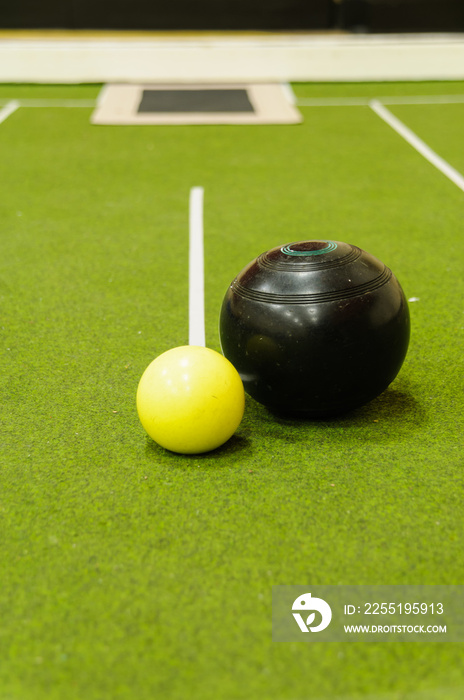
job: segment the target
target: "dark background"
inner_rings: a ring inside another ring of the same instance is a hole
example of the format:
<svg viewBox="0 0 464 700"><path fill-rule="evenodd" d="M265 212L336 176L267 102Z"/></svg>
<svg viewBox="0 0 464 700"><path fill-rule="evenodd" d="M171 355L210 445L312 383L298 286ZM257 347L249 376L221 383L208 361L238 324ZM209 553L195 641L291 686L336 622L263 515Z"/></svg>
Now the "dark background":
<svg viewBox="0 0 464 700"><path fill-rule="evenodd" d="M127 30L285 30L303 31L340 29L357 32L442 32L464 31L464 0L93 0L2 0L0 11L0 28L98 29Z"/></svg>

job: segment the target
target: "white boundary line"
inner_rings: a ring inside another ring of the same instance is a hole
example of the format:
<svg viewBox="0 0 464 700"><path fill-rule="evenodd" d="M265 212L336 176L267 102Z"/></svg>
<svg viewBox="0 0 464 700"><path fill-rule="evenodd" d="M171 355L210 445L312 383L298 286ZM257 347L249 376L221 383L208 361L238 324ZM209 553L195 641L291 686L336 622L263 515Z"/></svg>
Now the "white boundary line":
<svg viewBox="0 0 464 700"><path fill-rule="evenodd" d="M21 106L18 100L10 100L0 111L0 124L2 123Z"/></svg>
<svg viewBox="0 0 464 700"><path fill-rule="evenodd" d="M189 205L189 345L205 346L205 321L204 298L204 239L203 212L204 189L200 187L194 187L190 190Z"/></svg>
<svg viewBox="0 0 464 700"><path fill-rule="evenodd" d="M366 96L359 96L335 98L296 98L296 106L308 107L355 106L369 106L371 101L375 99L383 104L396 105L424 105L447 104L460 104L464 103L464 95L460 94L454 95L428 95L406 96L382 96L374 98Z"/></svg>
<svg viewBox="0 0 464 700"><path fill-rule="evenodd" d="M406 96L389 96L376 98L384 104L397 105L424 105L447 104L460 104L464 103L464 94L457 94L453 95L428 95Z"/></svg>
<svg viewBox="0 0 464 700"><path fill-rule="evenodd" d="M7 100L0 99L0 104L10 103L12 100L16 103L18 107L35 108L48 108L52 107L63 108L91 108L96 106L98 100L82 99L57 99L49 98L51 99L34 98L32 99L21 99Z"/></svg>
<svg viewBox="0 0 464 700"><path fill-rule="evenodd" d="M281 87L288 101L292 104L303 107L319 107L368 106L373 98L386 105L419 105L464 104L464 94L444 95L432 95L378 96L374 97L370 96L339 97L333 98L328 97L300 98L296 95L290 83L281 83ZM0 105L6 106L13 101L18 107L35 108L46 108L50 107L63 108L92 108L98 105L104 94L107 85L104 85L96 99L87 99L83 98L71 99L45 98L20 99L10 98L0 99Z"/></svg>
<svg viewBox="0 0 464 700"><path fill-rule="evenodd" d="M370 108L384 121L391 127L426 159L439 170L464 192L464 177L435 152L410 129L396 117L378 100L372 100L369 104Z"/></svg>

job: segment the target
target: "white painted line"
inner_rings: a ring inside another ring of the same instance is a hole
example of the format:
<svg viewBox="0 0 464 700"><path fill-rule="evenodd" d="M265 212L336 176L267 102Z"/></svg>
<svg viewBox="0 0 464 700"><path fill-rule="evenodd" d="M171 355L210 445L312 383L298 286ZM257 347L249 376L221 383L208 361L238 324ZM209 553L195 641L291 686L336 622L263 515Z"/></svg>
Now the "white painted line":
<svg viewBox="0 0 464 700"><path fill-rule="evenodd" d="M333 107L356 106L368 106L369 102L372 98L368 97L330 98L331 97L313 98L300 98L296 97L296 106L301 107Z"/></svg>
<svg viewBox="0 0 464 700"><path fill-rule="evenodd" d="M460 104L464 103L464 94L456 94L454 95L424 95L402 96L379 97L378 100L384 104L397 105L405 104L406 105L413 105L417 104L424 105L447 104Z"/></svg>
<svg viewBox="0 0 464 700"><path fill-rule="evenodd" d="M454 104L464 104L464 95L460 94L454 95L421 95L389 96L380 96L375 99L383 104L394 105L417 105ZM354 97L324 98L296 98L296 106L326 107L335 106L368 106L372 100L372 97L362 96L352 96Z"/></svg>
<svg viewBox="0 0 464 700"><path fill-rule="evenodd" d="M204 191L203 187L195 187L190 190L189 207L189 345L205 346L205 317L204 294L204 240L203 211Z"/></svg>
<svg viewBox="0 0 464 700"><path fill-rule="evenodd" d="M96 103L96 100L86 99L55 99L51 98L49 99L34 98L30 99L17 99L0 100L0 104L8 104L12 101L16 103L18 107L35 108L46 108L50 107L65 108L82 108L95 107Z"/></svg>
<svg viewBox="0 0 464 700"><path fill-rule="evenodd" d="M6 104L0 111L0 124L4 122L7 118L17 110L21 106L17 100L12 100Z"/></svg>
<svg viewBox="0 0 464 700"><path fill-rule="evenodd" d="M18 100L20 107L37 108L91 108L96 106L96 99L39 99L26 99Z"/></svg>
<svg viewBox="0 0 464 700"><path fill-rule="evenodd" d="M401 136L426 159L439 170L464 192L464 177L448 163L436 153L410 129L377 100L372 100L369 104L372 110Z"/></svg>
<svg viewBox="0 0 464 700"><path fill-rule="evenodd" d="M61 108L91 108L99 105L103 99L109 84L105 84L96 99L87 99L83 98L71 99L47 98L16 99L12 98L0 99L0 105L6 105L13 101L21 107L38 108L56 107ZM321 107L368 106L373 98L369 96L304 98L296 96L290 83L282 83L281 87L288 101L296 106ZM374 99L386 105L407 105L464 104L464 94L456 94L454 95L415 95L393 96L379 96Z"/></svg>

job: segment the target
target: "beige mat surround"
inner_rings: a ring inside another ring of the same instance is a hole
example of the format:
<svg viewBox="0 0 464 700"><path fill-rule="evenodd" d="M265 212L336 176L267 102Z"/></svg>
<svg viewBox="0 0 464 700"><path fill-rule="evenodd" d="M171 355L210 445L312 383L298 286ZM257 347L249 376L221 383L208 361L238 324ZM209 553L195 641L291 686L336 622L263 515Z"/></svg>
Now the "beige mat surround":
<svg viewBox="0 0 464 700"><path fill-rule="evenodd" d="M91 123L99 125L167 125L222 124L296 124L302 121L301 114L292 103L286 85L276 84L237 84L224 85L206 84L191 84L183 86L177 84L163 85L135 84L111 84L104 86L100 94L96 108L91 118ZM245 90L254 111L247 112L192 112L188 111L170 112L138 112L144 90L177 90Z"/></svg>

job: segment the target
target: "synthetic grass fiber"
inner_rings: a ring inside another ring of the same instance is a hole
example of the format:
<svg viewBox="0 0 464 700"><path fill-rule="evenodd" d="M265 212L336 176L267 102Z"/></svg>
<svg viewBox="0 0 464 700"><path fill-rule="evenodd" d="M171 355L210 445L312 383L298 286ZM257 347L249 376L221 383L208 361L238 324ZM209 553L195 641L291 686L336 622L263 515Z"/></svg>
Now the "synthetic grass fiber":
<svg viewBox="0 0 464 700"><path fill-rule="evenodd" d="M463 328L464 194L365 106L300 107L305 122L299 126L96 127L89 124L92 107L22 106L0 125L1 179L0 223L1 436L0 447L0 700L153 700L456 700L464 695L462 645L433 643L274 644L271 635L272 585L462 584L463 580L462 340ZM231 280L254 257L272 247L311 237L348 241L374 254L393 270L411 301L412 338L406 362L391 388L370 404L337 420L320 422L278 418L250 399L238 433L223 448L203 456L185 457L164 451L146 437L135 412L135 394L140 375L157 354L187 342L188 192L194 185L205 187L206 344L219 351L218 316L223 296ZM464 104L394 105L389 108L458 171L464 172ZM464 83L434 84L295 85L297 97L464 94ZM95 99L100 86L10 86L0 86L0 99Z"/></svg>

